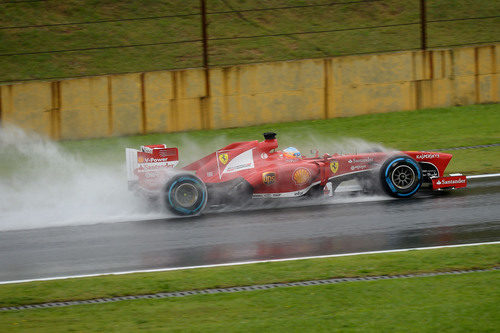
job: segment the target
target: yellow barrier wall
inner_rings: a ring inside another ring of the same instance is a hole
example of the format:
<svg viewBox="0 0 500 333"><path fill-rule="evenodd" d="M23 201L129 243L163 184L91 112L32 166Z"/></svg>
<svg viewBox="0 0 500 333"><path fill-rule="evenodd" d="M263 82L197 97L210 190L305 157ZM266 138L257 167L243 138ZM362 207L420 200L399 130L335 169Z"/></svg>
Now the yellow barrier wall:
<svg viewBox="0 0 500 333"><path fill-rule="evenodd" d="M499 89L500 43L494 45L437 50L404 52L243 65L209 69L210 87L205 86L205 73L203 69L192 69L91 77L48 82L32 82L4 85L0 85L0 113L2 123L11 123L56 139L75 139L153 133L246 126L265 123L352 116L372 113L493 102L499 102ZM211 94L207 98L207 88Z"/></svg>

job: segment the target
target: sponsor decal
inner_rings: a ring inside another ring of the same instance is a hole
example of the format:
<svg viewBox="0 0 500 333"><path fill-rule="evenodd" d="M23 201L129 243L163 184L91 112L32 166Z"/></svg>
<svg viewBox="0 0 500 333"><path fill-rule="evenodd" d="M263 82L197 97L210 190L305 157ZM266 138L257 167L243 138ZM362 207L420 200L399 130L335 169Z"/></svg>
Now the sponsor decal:
<svg viewBox="0 0 500 333"><path fill-rule="evenodd" d="M293 174L292 178L295 184L299 186L303 185L309 182L310 182L311 177L311 173L308 169L304 168L297 168L293 173Z"/></svg>
<svg viewBox="0 0 500 333"><path fill-rule="evenodd" d="M253 194L253 198L278 198L286 195L279 193L255 193L257 194Z"/></svg>
<svg viewBox="0 0 500 333"><path fill-rule="evenodd" d="M267 159L268 157L267 153L261 153L260 157L261 155L261 159Z"/></svg>
<svg viewBox="0 0 500 333"><path fill-rule="evenodd" d="M355 158L348 160L348 163L366 163L373 162L373 158L370 157L358 159Z"/></svg>
<svg viewBox="0 0 500 333"><path fill-rule="evenodd" d="M249 169L254 167L253 163L249 162L248 163L231 166L226 168L223 173L231 173L243 170Z"/></svg>
<svg viewBox="0 0 500 333"><path fill-rule="evenodd" d="M141 164L137 170L139 171L137 172L147 172L151 170L167 168L174 167L179 162L175 161L169 162L164 161L166 162L145 163Z"/></svg>
<svg viewBox="0 0 500 333"><path fill-rule="evenodd" d="M219 161L224 165L227 164L229 160L228 153L220 153L218 159L219 157Z"/></svg>
<svg viewBox="0 0 500 333"><path fill-rule="evenodd" d="M138 156L138 163L144 163L144 157L140 156Z"/></svg>
<svg viewBox="0 0 500 333"><path fill-rule="evenodd" d="M168 159L166 158L158 158L160 159L154 158L146 158L142 160L144 161L142 162L147 163L155 163L168 162Z"/></svg>
<svg viewBox="0 0 500 333"><path fill-rule="evenodd" d="M167 150L160 150L159 152L159 156L164 158L168 156Z"/></svg>
<svg viewBox="0 0 500 333"><path fill-rule="evenodd" d="M207 172L207 177L211 177L215 174L213 172Z"/></svg>
<svg viewBox="0 0 500 333"><path fill-rule="evenodd" d="M439 158L439 154L419 154L421 155L416 155L416 159L430 159Z"/></svg>
<svg viewBox="0 0 500 333"><path fill-rule="evenodd" d="M224 173L231 173L252 168L253 168L253 164L249 162L249 163L237 165L229 167L224 170Z"/></svg>
<svg viewBox="0 0 500 333"><path fill-rule="evenodd" d="M145 152L151 154L153 153L153 149L152 148L143 146L142 148L143 152Z"/></svg>
<svg viewBox="0 0 500 333"><path fill-rule="evenodd" d="M461 184L466 182L466 180L464 179L455 179L453 180L439 180L435 183L438 185L446 185Z"/></svg>
<svg viewBox="0 0 500 333"><path fill-rule="evenodd" d="M234 158L228 163L226 159L227 164L224 170L221 175L225 173L231 173L243 170L250 169L254 168L253 149L250 149L240 154ZM220 161L220 157L219 155L219 159Z"/></svg>
<svg viewBox="0 0 500 333"><path fill-rule="evenodd" d="M334 174L338 171L339 165L338 161L331 161L330 164L330 169L333 174Z"/></svg>
<svg viewBox="0 0 500 333"><path fill-rule="evenodd" d="M424 177L433 178L433 177L437 177L439 176L437 171L435 170L423 170L422 172Z"/></svg>
<svg viewBox="0 0 500 333"><path fill-rule="evenodd" d="M265 185L271 185L275 183L276 181L276 173L274 172L264 172L262 175L262 180Z"/></svg>
<svg viewBox="0 0 500 333"><path fill-rule="evenodd" d="M350 169L354 171L355 170L360 170L365 169L368 167L365 165L352 165Z"/></svg>

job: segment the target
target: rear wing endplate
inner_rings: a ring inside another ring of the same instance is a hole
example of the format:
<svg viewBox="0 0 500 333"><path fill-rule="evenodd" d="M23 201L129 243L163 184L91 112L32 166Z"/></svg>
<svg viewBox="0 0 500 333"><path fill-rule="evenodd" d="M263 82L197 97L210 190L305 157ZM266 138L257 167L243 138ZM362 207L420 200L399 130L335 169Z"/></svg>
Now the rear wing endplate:
<svg viewBox="0 0 500 333"><path fill-rule="evenodd" d="M141 150L126 148L126 160L127 178L129 182L131 182L139 180L140 174L155 173L161 170L169 168L174 168L178 163L178 148L168 148L165 144L153 145L141 146Z"/></svg>

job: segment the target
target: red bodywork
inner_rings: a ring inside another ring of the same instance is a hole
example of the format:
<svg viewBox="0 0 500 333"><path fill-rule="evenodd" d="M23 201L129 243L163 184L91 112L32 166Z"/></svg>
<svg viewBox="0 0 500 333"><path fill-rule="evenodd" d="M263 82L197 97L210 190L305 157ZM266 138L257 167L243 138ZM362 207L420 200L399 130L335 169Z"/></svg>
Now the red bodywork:
<svg viewBox="0 0 500 333"><path fill-rule="evenodd" d="M333 154L292 160L284 158L282 152L276 150L279 144L275 138L261 142L255 141L233 143L183 168L185 170L193 171L206 183L219 183L229 181L239 177L243 178L252 186L254 197L290 197L303 195L313 186L318 184L324 186L329 180L367 172L378 167L390 156L400 153L410 156L422 165L427 164L438 170L434 177L442 177L445 169L453 155L444 153L408 151L404 152L378 152L361 154L343 155Z"/></svg>
<svg viewBox="0 0 500 333"><path fill-rule="evenodd" d="M385 161L392 156L401 155L409 156L419 164L422 169L424 182L431 183L433 189L466 187L466 176L450 177L444 177L444 172L453 155L447 153L414 151L390 152L378 152L344 155L337 154L289 159L285 158L282 152L278 150L278 143L276 138L260 141L236 142L212 153L197 161L186 166L180 170L193 172L208 186L218 186L239 179L243 179L251 186L253 198L295 197L304 195L314 186L318 185L324 187L329 181L342 180L360 177L378 170ZM177 148L168 148L163 144L153 146L143 146L140 151L128 149L136 154L131 157L131 164L127 154L127 163L129 171L129 181L133 180L143 189L149 192L161 191L163 185L169 176L178 159Z"/></svg>

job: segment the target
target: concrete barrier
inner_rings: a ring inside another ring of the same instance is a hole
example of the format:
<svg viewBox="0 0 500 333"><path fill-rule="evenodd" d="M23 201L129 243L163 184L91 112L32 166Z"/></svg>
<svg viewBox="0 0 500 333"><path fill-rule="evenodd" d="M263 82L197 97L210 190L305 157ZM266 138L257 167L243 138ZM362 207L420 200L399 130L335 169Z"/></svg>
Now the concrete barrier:
<svg viewBox="0 0 500 333"><path fill-rule="evenodd" d="M11 123L56 139L76 139L247 126L266 123L353 116L373 113L494 102L500 102L499 80L500 44L449 49L350 56L242 65L210 69L209 95L208 97L204 69L193 69L99 76L47 82L30 82L0 85L0 118L3 123Z"/></svg>

